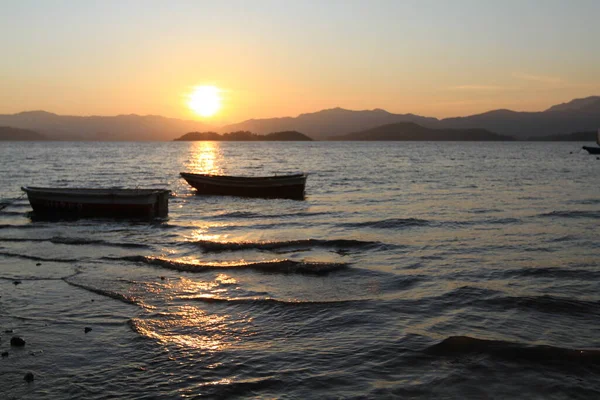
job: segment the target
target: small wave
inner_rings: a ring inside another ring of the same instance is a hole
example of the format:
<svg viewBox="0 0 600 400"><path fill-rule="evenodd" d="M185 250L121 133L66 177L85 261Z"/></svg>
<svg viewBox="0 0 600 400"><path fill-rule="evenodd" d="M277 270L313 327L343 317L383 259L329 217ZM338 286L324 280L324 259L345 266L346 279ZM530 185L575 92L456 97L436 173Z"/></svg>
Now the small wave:
<svg viewBox="0 0 600 400"><path fill-rule="evenodd" d="M390 219L371 221L358 222L342 223L337 225L341 227L360 228L367 227L365 228L386 229L396 229L408 227L425 226L430 225L431 221L415 218L393 218L395 219Z"/></svg>
<svg viewBox="0 0 600 400"><path fill-rule="evenodd" d="M317 307L328 306L336 306L360 303L364 303L370 300L341 300L319 301L297 300L284 300L267 297L267 298L254 297L250 298L228 298L204 296L184 296L180 299L187 300L191 300L209 303L219 303L231 305L241 304L256 305L269 305L287 307L309 307L313 306Z"/></svg>
<svg viewBox="0 0 600 400"><path fill-rule="evenodd" d="M34 224L14 225L16 224L0 224L0 229L25 229L40 228L40 225Z"/></svg>
<svg viewBox="0 0 600 400"><path fill-rule="evenodd" d="M257 213L245 211L235 211L231 212L215 215L210 218L215 219L233 219L237 218L242 219L270 219L268 218L286 219L298 217L308 217L328 215L332 215L332 212L313 212L305 211L293 213L279 214L271 214Z"/></svg>
<svg viewBox="0 0 600 400"><path fill-rule="evenodd" d="M539 217L547 217L568 218L579 218L596 219L600 219L600 211L585 211L574 210L570 211L553 211L549 213L538 214Z"/></svg>
<svg viewBox="0 0 600 400"><path fill-rule="evenodd" d="M594 364L600 364L600 350L583 350L564 348L542 345L533 346L510 342L495 340L489 340L473 338L468 336L453 336L445 339L441 342L426 349L425 353L438 356L457 356L477 353L513 361L519 361L523 360L531 362L542 363L554 363L559 364L567 362Z"/></svg>
<svg viewBox="0 0 600 400"><path fill-rule="evenodd" d="M50 242L56 244L79 245L94 245L111 246L129 248L147 248L148 246L144 244L134 243L116 243L108 242L103 240L91 239L76 238L60 237L53 237L48 239L44 238L4 238L0 239L0 242Z"/></svg>
<svg viewBox="0 0 600 400"><path fill-rule="evenodd" d="M584 315L588 318L592 316L600 316L600 302L586 301L547 295L540 296L509 296L485 300L487 304L498 306L503 309L513 308L514 309L533 309L540 312L555 314L560 313L572 316L576 314Z"/></svg>
<svg viewBox="0 0 600 400"><path fill-rule="evenodd" d="M156 257L136 255L137 256L111 257L105 257L102 259L121 260L133 262L140 262L165 268L179 271L194 272L205 272L214 270L235 269L248 269L273 273L292 273L321 275L347 268L348 264L342 263L295 261L286 259L260 262L209 264L202 264L182 261L172 260Z"/></svg>
<svg viewBox="0 0 600 400"><path fill-rule="evenodd" d="M102 289L74 282L68 279L64 278L63 277L63 281L70 285L107 297L124 302L124 303L136 305L141 305L134 297L125 295L114 291Z"/></svg>
<svg viewBox="0 0 600 400"><path fill-rule="evenodd" d="M600 271L580 269L571 269L556 267L531 267L533 268L528 268L508 270L504 271L503 275L507 277L529 277L552 278L566 278L589 279L596 279L600 278Z"/></svg>
<svg viewBox="0 0 600 400"><path fill-rule="evenodd" d="M80 261L77 259L69 259L53 258L49 258L20 254L5 252L0 252L0 256L2 256L20 258L36 261L57 262L75 262Z"/></svg>
<svg viewBox="0 0 600 400"><path fill-rule="evenodd" d="M214 253L227 251L254 250L270 251L286 249L309 248L315 247L345 249L365 249L384 248L390 246L380 242L343 239L329 240L313 239L307 239L303 240L296 240L276 242L223 242L207 241L203 240L194 242L190 242L201 248L205 252L212 252Z"/></svg>

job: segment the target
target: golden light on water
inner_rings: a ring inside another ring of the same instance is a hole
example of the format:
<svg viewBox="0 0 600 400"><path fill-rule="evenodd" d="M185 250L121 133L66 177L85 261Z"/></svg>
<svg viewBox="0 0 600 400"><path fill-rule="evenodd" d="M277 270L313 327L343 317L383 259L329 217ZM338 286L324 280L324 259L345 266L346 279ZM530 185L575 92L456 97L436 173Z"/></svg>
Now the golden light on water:
<svg viewBox="0 0 600 400"><path fill-rule="evenodd" d="M219 143L210 141L195 141L193 145L188 163L188 168L191 172L209 174L222 174L223 170L222 169L223 159Z"/></svg>
<svg viewBox="0 0 600 400"><path fill-rule="evenodd" d="M216 114L221 109L221 90L214 86L197 86L189 96L188 107L197 114L203 117L210 117Z"/></svg>

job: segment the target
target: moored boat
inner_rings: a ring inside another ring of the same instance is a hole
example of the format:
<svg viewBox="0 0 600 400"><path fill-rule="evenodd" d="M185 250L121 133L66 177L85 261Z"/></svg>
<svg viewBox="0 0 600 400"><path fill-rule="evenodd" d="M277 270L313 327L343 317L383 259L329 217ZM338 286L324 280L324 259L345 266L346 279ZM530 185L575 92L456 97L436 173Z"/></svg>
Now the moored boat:
<svg viewBox="0 0 600 400"><path fill-rule="evenodd" d="M582 148L587 151L588 151L589 154L600 154L600 147L583 146ZM596 141L599 146L600 146L600 129L598 129L596 137Z"/></svg>
<svg viewBox="0 0 600 400"><path fill-rule="evenodd" d="M147 189L89 188L63 188L31 187L27 186L21 188L27 195L36 216L43 217L60 217L64 216L75 217L151 218L158 217L166 217L168 213L168 199L170 191L165 189Z"/></svg>
<svg viewBox="0 0 600 400"><path fill-rule="evenodd" d="M182 172L179 174L193 187L197 190L197 194L210 195L226 195L246 197L277 198L283 198L301 200L305 198L305 187L307 174L303 173L294 174L257 177L246 177L202 174L198 174Z"/></svg>

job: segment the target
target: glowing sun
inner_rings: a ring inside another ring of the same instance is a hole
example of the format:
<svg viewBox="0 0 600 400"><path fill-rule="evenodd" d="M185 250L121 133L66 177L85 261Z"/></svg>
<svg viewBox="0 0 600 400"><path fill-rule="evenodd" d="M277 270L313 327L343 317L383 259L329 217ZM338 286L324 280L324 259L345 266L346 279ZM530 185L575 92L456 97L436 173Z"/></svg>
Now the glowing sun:
<svg viewBox="0 0 600 400"><path fill-rule="evenodd" d="M189 96L188 107L202 117L209 117L218 112L221 107L221 102L220 89L214 86L197 86Z"/></svg>

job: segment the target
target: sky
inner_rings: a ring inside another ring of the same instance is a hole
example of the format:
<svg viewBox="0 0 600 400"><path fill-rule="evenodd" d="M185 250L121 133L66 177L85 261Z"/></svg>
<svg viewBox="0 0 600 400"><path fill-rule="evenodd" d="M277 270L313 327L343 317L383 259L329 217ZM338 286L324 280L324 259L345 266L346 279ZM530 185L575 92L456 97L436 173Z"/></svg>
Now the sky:
<svg viewBox="0 0 600 400"><path fill-rule="evenodd" d="M153 114L225 124L249 119L291 116L336 107L358 110L380 108L396 113L411 113L441 118L473 114L501 108L535 112L575 98L600 95L600 0L482 0L260 1L149 1L54 1L0 0L0 114L39 110L71 115ZM221 89L222 109L212 117L201 117L187 106L188 96L197 85L212 85Z"/></svg>

